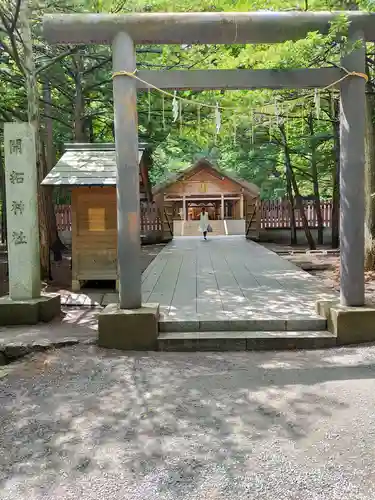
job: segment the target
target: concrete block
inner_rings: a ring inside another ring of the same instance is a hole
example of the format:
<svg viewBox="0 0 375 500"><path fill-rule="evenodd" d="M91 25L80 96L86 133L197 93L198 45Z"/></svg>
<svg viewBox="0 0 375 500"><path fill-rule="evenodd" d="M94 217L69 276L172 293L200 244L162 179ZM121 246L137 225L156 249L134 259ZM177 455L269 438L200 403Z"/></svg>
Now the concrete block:
<svg viewBox="0 0 375 500"><path fill-rule="evenodd" d="M318 317L316 318L302 317L298 319L286 319L286 331L310 331L325 330L327 327L327 320L325 315L320 318Z"/></svg>
<svg viewBox="0 0 375 500"><path fill-rule="evenodd" d="M234 334L230 332L219 332L180 332L160 334L158 340L158 347L159 351L190 352L202 351L209 352L238 351L246 351L246 332L239 332Z"/></svg>
<svg viewBox="0 0 375 500"><path fill-rule="evenodd" d="M217 320L204 320L199 322L199 330L203 332L216 331L258 331L281 330L285 330L285 320L275 319L254 320L248 319L219 319Z"/></svg>
<svg viewBox="0 0 375 500"><path fill-rule="evenodd" d="M164 333L171 332L184 332L199 331L199 320L185 320L181 319L179 320L169 319L166 320L161 320L159 323L159 331Z"/></svg>
<svg viewBox="0 0 375 500"><path fill-rule="evenodd" d="M40 299L39 304L39 321L45 322L49 322L61 315L61 298L59 294L53 293L43 294Z"/></svg>
<svg viewBox="0 0 375 500"><path fill-rule="evenodd" d="M9 296L1 297L0 300L0 326L23 325L34 325L41 321L48 322L60 314L60 295L56 294L43 294L39 298L27 300L12 300Z"/></svg>
<svg viewBox="0 0 375 500"><path fill-rule="evenodd" d="M177 352L192 351L217 351L276 350L313 349L327 347L336 345L336 337L331 333L324 331L303 331L288 332L282 330L280 331L271 331L267 332L263 331L250 332L246 331L240 332L227 331L207 332L185 332L161 333L158 338L158 347L160 351L173 351Z"/></svg>
<svg viewBox="0 0 375 500"><path fill-rule="evenodd" d="M317 310L326 315L327 320L328 330L337 336L337 344L341 345L362 343L365 342L370 342L375 340L375 308L366 306L360 307L349 307L341 306L338 302L322 301L317 302Z"/></svg>
<svg viewBox="0 0 375 500"><path fill-rule="evenodd" d="M269 332L269 335L265 334L256 337L248 338L246 348L249 350L265 351L270 350L274 351L279 350L313 349L335 346L337 340L335 336L326 332L314 332L309 331L305 332L288 332L285 336L285 332L279 332L284 335L278 337L273 334L276 332ZM289 335L289 333L301 333L301 335Z"/></svg>
<svg viewBox="0 0 375 500"><path fill-rule="evenodd" d="M25 301L20 300L16 301L11 300L8 295L0 298L0 326L23 325L32 325L38 323L39 313L39 307L36 299Z"/></svg>
<svg viewBox="0 0 375 500"><path fill-rule="evenodd" d="M338 301L336 300L318 300L316 303L316 310L317 314L327 319L328 320L330 310L333 306L338 305Z"/></svg>
<svg viewBox="0 0 375 500"><path fill-rule="evenodd" d="M155 350L157 346L159 311L159 304L145 303L138 309L120 309L119 304L112 304L106 306L104 310L98 315L98 328L99 334L98 341L98 345L102 347L123 350Z"/></svg>

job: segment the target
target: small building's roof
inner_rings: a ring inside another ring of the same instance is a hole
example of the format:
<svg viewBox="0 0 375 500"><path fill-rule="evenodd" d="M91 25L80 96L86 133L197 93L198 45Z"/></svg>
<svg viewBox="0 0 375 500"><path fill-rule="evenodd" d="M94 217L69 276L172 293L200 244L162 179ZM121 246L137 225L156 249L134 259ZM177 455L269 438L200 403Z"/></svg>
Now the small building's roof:
<svg viewBox="0 0 375 500"><path fill-rule="evenodd" d="M65 152L57 163L50 171L42 182L42 185L49 186L116 186L116 154L114 144L91 144L75 143L75 144L65 144ZM144 144L139 144L139 163L146 145Z"/></svg>
<svg viewBox="0 0 375 500"><path fill-rule="evenodd" d="M172 175L164 182L157 185L153 188L153 193L156 194L165 190L174 184L184 179L187 179L192 176L197 172L203 169L210 169L220 177L224 177L240 186L247 192L257 196L261 193L259 187L254 184L239 178L232 173L225 172L221 170L207 159L203 158L198 161L190 167L174 175Z"/></svg>

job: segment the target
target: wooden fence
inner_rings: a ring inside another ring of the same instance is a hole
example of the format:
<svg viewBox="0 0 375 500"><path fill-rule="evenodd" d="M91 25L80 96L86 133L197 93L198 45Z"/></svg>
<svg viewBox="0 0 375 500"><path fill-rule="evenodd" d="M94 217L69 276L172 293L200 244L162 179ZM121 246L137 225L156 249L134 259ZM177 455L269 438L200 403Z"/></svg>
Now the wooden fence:
<svg viewBox="0 0 375 500"><path fill-rule="evenodd" d="M285 200L280 201L276 200L266 200L261 202L261 227L264 229L287 229L291 227L290 218L291 210L289 201ZM314 202L310 201L304 201L304 207L306 216L310 228L314 228L318 227L318 222ZM325 227L331 227L332 202L329 200L325 200L320 203L324 228ZM301 228L303 227L301 214L299 210L295 208L294 211L296 222L296 227Z"/></svg>
<svg viewBox="0 0 375 500"><path fill-rule="evenodd" d="M162 230L162 221L160 217L159 211L154 202L151 206L147 203L141 203L141 212L140 216L141 228L141 235L147 235L148 233L161 232Z"/></svg>
<svg viewBox="0 0 375 500"><path fill-rule="evenodd" d="M286 229L290 228L290 206L289 202L285 200L281 201L266 200L261 202L261 229ZM150 232L161 231L162 227L162 223L156 207L155 206L149 207L143 204L141 207L141 233L144 234ZM55 205L55 211L58 231L71 231L71 209L70 205ZM314 228L318 226L315 208L313 201L304 202L305 211L310 228ZM332 201L321 201L321 208L324 227L331 227L331 223ZM298 209L295 209L296 224L297 228L302 228L302 219Z"/></svg>
<svg viewBox="0 0 375 500"><path fill-rule="evenodd" d="M71 231L72 229L72 220L71 205L55 205L55 210L57 229L59 232L62 231Z"/></svg>
<svg viewBox="0 0 375 500"><path fill-rule="evenodd" d="M154 204L150 207L145 204L141 206L141 234L146 234L152 232L161 231L162 227L162 222L159 215L157 208ZM55 205L55 210L57 226L58 231L72 231L72 224L71 205Z"/></svg>

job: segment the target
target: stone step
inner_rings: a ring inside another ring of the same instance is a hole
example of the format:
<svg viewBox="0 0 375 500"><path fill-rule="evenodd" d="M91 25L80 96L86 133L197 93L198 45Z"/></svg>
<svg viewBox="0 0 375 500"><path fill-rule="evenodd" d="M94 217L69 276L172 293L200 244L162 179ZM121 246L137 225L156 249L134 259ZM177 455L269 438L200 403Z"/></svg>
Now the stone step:
<svg viewBox="0 0 375 500"><path fill-rule="evenodd" d="M160 333L158 339L158 351L165 351L183 352L190 351L234 351L257 350L282 350L305 349L314 349L328 347L336 345L336 336L326 331L260 331L248 332L218 331L216 332L182 332Z"/></svg>
<svg viewBox="0 0 375 500"><path fill-rule="evenodd" d="M198 236L201 234L197 229L193 228L192 230L184 230L184 236ZM214 230L212 232L208 233L208 236L221 236L225 235L225 233L224 231Z"/></svg>
<svg viewBox="0 0 375 500"><path fill-rule="evenodd" d="M201 332L230 331L230 332L243 331L251 332L264 331L323 331L327 329L327 319L317 316L311 316L313 317L282 319L227 319L207 320L201 319L171 320L167 318L159 320L159 332L163 333L176 332Z"/></svg>
<svg viewBox="0 0 375 500"><path fill-rule="evenodd" d="M199 232L199 221L187 221L184 223L184 227L183 232L184 236L195 236L200 233ZM225 235L225 232L224 221L220 220L216 221L210 221L210 224L213 230L210 234L213 235Z"/></svg>

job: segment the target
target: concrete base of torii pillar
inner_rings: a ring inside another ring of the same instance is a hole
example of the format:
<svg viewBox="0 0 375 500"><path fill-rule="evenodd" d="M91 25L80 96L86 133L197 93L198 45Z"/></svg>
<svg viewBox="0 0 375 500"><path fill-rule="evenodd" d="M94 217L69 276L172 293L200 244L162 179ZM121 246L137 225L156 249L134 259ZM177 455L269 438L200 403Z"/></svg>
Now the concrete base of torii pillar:
<svg viewBox="0 0 375 500"><path fill-rule="evenodd" d="M337 345L344 345L357 344L375 341L375 307L368 306L354 307L341 305L338 301L332 301L322 300L317 302L316 309L318 314L327 319L327 329L337 337Z"/></svg>

